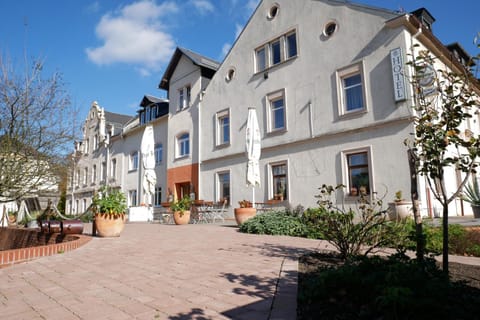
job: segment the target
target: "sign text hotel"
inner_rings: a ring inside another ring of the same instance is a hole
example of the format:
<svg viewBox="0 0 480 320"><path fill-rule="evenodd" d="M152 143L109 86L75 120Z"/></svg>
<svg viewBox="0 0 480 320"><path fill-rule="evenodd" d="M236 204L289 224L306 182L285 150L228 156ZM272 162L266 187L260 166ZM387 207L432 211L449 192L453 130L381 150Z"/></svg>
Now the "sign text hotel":
<svg viewBox="0 0 480 320"><path fill-rule="evenodd" d="M401 47L391 50L390 55L391 62L392 68L393 83L394 87L394 93L395 101L401 101L406 99L405 85L404 76L404 72L403 57Z"/></svg>

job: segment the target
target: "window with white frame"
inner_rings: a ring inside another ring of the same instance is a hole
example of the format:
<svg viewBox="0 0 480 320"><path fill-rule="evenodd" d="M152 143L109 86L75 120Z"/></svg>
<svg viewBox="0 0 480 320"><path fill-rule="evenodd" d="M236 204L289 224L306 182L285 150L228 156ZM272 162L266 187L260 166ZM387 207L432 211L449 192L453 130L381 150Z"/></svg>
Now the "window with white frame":
<svg viewBox="0 0 480 320"><path fill-rule="evenodd" d="M191 86L189 85L188 84L185 88L186 93L185 102L185 106L183 107L189 107L191 102Z"/></svg>
<svg viewBox="0 0 480 320"><path fill-rule="evenodd" d="M115 158L111 160L111 174L110 174L113 179L116 179L117 164L117 160Z"/></svg>
<svg viewBox="0 0 480 320"><path fill-rule="evenodd" d="M190 146L189 133L184 133L178 136L177 137L177 157L185 157L189 155L190 151Z"/></svg>
<svg viewBox="0 0 480 320"><path fill-rule="evenodd" d="M282 60L281 54L282 56L281 48L281 44L280 39L278 39L270 43L270 65L272 66L277 64L281 62Z"/></svg>
<svg viewBox="0 0 480 320"><path fill-rule="evenodd" d="M163 157L163 145L161 144L156 144L154 150L155 161L156 165L158 165L162 163Z"/></svg>
<svg viewBox="0 0 480 320"><path fill-rule="evenodd" d="M278 200L284 200L288 198L288 177L287 162L280 162L274 163L269 165L270 169L271 183L271 191L274 198Z"/></svg>
<svg viewBox="0 0 480 320"><path fill-rule="evenodd" d="M86 167L85 166L84 171L83 184L86 185L88 181L88 168Z"/></svg>
<svg viewBox="0 0 480 320"><path fill-rule="evenodd" d="M362 63L359 63L337 71L338 99L340 103L340 114L347 114L366 110L365 96L365 81Z"/></svg>
<svg viewBox="0 0 480 320"><path fill-rule="evenodd" d="M297 43L296 32L294 31L289 33L286 36L286 40L285 44L286 48L286 58L287 60L293 58L297 56Z"/></svg>
<svg viewBox="0 0 480 320"><path fill-rule="evenodd" d="M371 174L370 153L369 148L357 150L344 152L343 156L345 164L346 178L347 189L350 196L354 196L370 194L372 186L371 181Z"/></svg>
<svg viewBox="0 0 480 320"><path fill-rule="evenodd" d="M130 190L128 193L129 197L128 195L129 206L137 206L137 190Z"/></svg>
<svg viewBox="0 0 480 320"><path fill-rule="evenodd" d="M92 170L92 177L91 182L94 183L96 182L97 170L97 166L95 165L93 165Z"/></svg>
<svg viewBox="0 0 480 320"><path fill-rule="evenodd" d="M255 49L255 72L260 72L293 58L297 56L297 34L296 30L294 30L284 34L268 43L264 44L260 46Z"/></svg>
<svg viewBox="0 0 480 320"><path fill-rule="evenodd" d="M93 150L97 150L98 148L98 137L99 136L95 135L93 137Z"/></svg>
<svg viewBox="0 0 480 320"><path fill-rule="evenodd" d="M76 173L76 185L78 186L80 185L81 177L80 169L78 169Z"/></svg>
<svg viewBox="0 0 480 320"><path fill-rule="evenodd" d="M261 46L263 47L258 48L255 53L256 63L256 72L260 72L266 69L267 68L266 61L266 51L265 46Z"/></svg>
<svg viewBox="0 0 480 320"><path fill-rule="evenodd" d="M155 186L154 202L154 206L161 206L162 192L162 188L157 186L156 188Z"/></svg>
<svg viewBox="0 0 480 320"><path fill-rule="evenodd" d="M217 113L216 116L217 121L216 122L217 126L216 143L217 146L225 145L230 143L230 117L229 110L224 110Z"/></svg>
<svg viewBox="0 0 480 320"><path fill-rule="evenodd" d="M134 151L136 152L132 152L129 157L129 169L130 171L137 170L138 168L138 151Z"/></svg>
<svg viewBox="0 0 480 320"><path fill-rule="evenodd" d="M107 164L104 160L102 163L101 172L102 181L106 181L107 175Z"/></svg>
<svg viewBox="0 0 480 320"><path fill-rule="evenodd" d="M286 107L285 90L281 90L267 95L266 100L267 107L268 115L267 113L268 127L268 132L273 132L286 129Z"/></svg>
<svg viewBox="0 0 480 320"><path fill-rule="evenodd" d="M179 104L178 109L181 110L190 106L191 100L191 87L192 86L188 85L184 87L183 87L178 90L179 96Z"/></svg>
<svg viewBox="0 0 480 320"><path fill-rule="evenodd" d="M84 150L85 154L88 154L89 152L89 139L86 139L85 142Z"/></svg>
<svg viewBox="0 0 480 320"><path fill-rule="evenodd" d="M230 172L228 171L225 171L217 173L217 181L216 198L218 201L222 201L226 199L228 205L230 202Z"/></svg>

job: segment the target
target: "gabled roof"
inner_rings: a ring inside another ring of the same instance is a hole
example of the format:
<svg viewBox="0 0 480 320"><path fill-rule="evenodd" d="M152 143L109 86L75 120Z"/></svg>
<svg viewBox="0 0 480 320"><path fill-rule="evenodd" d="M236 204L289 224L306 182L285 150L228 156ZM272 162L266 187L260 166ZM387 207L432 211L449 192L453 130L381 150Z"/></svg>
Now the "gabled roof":
<svg viewBox="0 0 480 320"><path fill-rule="evenodd" d="M104 111L106 123L112 123L121 124L122 126L132 119L133 117L131 116L115 113Z"/></svg>
<svg viewBox="0 0 480 320"><path fill-rule="evenodd" d="M160 89L169 90L169 82L172 75L179 62L182 55L186 56L186 57L192 61L192 63L200 67L202 75L206 77L211 78L218 69L220 65L220 63L214 60L184 48L177 47L165 72L158 86Z"/></svg>

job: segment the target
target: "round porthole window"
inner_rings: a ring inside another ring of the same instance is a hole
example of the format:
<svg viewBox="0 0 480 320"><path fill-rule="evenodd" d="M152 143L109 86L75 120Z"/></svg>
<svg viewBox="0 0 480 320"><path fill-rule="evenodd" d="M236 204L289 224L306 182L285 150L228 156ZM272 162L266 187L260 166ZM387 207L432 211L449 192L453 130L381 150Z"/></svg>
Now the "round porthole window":
<svg viewBox="0 0 480 320"><path fill-rule="evenodd" d="M330 37L337 31L338 27L337 23L333 21L328 23L327 23L324 28L323 33L325 37Z"/></svg>
<svg viewBox="0 0 480 320"><path fill-rule="evenodd" d="M225 77L226 81L228 82L232 80L234 78L235 74L235 70L234 68L230 68L227 72L226 76Z"/></svg>
<svg viewBox="0 0 480 320"><path fill-rule="evenodd" d="M269 10L267 15L268 19L272 20L273 19L278 15L279 10L279 6L278 4L274 4Z"/></svg>

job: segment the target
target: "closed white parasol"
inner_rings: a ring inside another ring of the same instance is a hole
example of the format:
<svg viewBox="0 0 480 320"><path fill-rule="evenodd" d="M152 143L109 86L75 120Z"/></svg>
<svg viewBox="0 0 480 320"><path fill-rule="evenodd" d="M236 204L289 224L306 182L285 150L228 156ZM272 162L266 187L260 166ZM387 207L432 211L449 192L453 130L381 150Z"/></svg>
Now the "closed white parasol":
<svg viewBox="0 0 480 320"><path fill-rule="evenodd" d="M153 204L151 198L155 191L156 180L155 165L155 156L154 151L155 147L153 125L147 125L143 134L141 145L141 150L143 169L143 177L142 181L144 193L144 202L149 205Z"/></svg>
<svg viewBox="0 0 480 320"><path fill-rule="evenodd" d="M261 153L261 136L259 127L255 108L251 107L248 110L248 117L246 131L246 151L248 160L247 167L247 175L246 177L247 185L251 185L253 190L252 203L255 203L255 186L260 186L260 170L259 161Z"/></svg>

